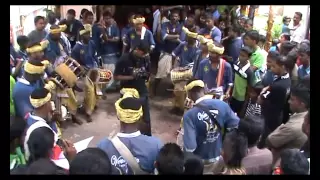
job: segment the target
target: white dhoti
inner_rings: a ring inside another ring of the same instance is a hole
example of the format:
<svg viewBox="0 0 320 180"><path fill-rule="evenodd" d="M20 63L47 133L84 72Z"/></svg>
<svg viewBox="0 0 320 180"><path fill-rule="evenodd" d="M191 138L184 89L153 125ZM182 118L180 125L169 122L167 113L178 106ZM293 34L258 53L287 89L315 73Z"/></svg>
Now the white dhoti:
<svg viewBox="0 0 320 180"><path fill-rule="evenodd" d="M166 78L170 72L172 68L172 55L168 53L164 52L163 51L160 55L159 61L158 64L157 74L156 74L155 78L162 79L162 78Z"/></svg>

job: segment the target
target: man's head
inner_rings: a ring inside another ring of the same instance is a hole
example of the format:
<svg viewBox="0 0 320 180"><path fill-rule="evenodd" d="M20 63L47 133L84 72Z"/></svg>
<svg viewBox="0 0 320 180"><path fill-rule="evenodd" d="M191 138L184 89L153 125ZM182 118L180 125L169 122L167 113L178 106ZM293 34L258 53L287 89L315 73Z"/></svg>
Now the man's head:
<svg viewBox="0 0 320 180"><path fill-rule="evenodd" d="M247 138L244 133L240 132L240 131L236 129L232 131L227 133L226 132L225 138L223 142L223 145L221 154L225 163L228 168L240 168L241 166L242 159L247 155L248 146L248 142Z"/></svg>
<svg viewBox="0 0 320 180"><path fill-rule="evenodd" d="M286 67L288 72L291 72L294 68L296 66L297 56L298 58L297 51L294 49L292 49L288 54L288 55L284 57L285 67Z"/></svg>
<svg viewBox="0 0 320 180"><path fill-rule="evenodd" d="M21 35L17 37L17 42L20 48L20 49L24 50L27 49L29 41L30 41L28 37L24 35Z"/></svg>
<svg viewBox="0 0 320 180"><path fill-rule="evenodd" d="M251 48L247 46L245 46L240 49L239 59L240 63L244 63L248 61L250 58L253 52Z"/></svg>
<svg viewBox="0 0 320 180"><path fill-rule="evenodd" d="M246 32L253 30L253 21L251 19L247 19L244 24L244 28Z"/></svg>
<svg viewBox="0 0 320 180"><path fill-rule="evenodd" d="M280 153L281 163L280 161L280 166L283 175L308 175L309 173L309 163L307 158L301 153L299 149L285 149Z"/></svg>
<svg viewBox="0 0 320 180"><path fill-rule="evenodd" d="M48 89L43 88L39 88L37 89L36 89L31 93L30 98L31 105L35 108L35 111L43 116L45 116L41 118L45 118L46 121L50 122L51 120L53 109L52 110L51 99L51 94Z"/></svg>
<svg viewBox="0 0 320 180"><path fill-rule="evenodd" d="M133 25L133 21L135 13L131 12L128 14L128 23L131 25Z"/></svg>
<svg viewBox="0 0 320 180"><path fill-rule="evenodd" d="M83 20L84 24L91 24L92 26L94 19L94 14L90 11L86 11L88 12L85 12L83 16Z"/></svg>
<svg viewBox="0 0 320 180"><path fill-rule="evenodd" d="M281 34L279 39L281 44L282 42L286 41L290 41L291 40L290 35L291 34L286 33L282 33L284 34Z"/></svg>
<svg viewBox="0 0 320 180"><path fill-rule="evenodd" d="M175 10L171 12L170 15L170 19L171 23L177 23L180 19L179 11Z"/></svg>
<svg viewBox="0 0 320 180"><path fill-rule="evenodd" d="M302 13L300 12L295 12L293 19L293 22L295 26L299 24L302 19Z"/></svg>
<svg viewBox="0 0 320 180"><path fill-rule="evenodd" d="M234 38L242 36L241 35L241 29L240 25L236 24L233 24L229 29L228 35L230 38Z"/></svg>
<svg viewBox="0 0 320 180"><path fill-rule="evenodd" d="M195 16L191 14L187 16L187 19L185 23L185 27L189 29L189 28L193 28L195 25Z"/></svg>
<svg viewBox="0 0 320 180"><path fill-rule="evenodd" d="M210 45L208 42L209 58L211 62L219 62L220 60L221 55L223 54L224 48L220 43L214 41L213 44L214 45Z"/></svg>
<svg viewBox="0 0 320 180"><path fill-rule="evenodd" d="M150 47L145 43L143 42L145 41L140 41L140 44L133 49L133 52L132 52L135 57L140 58L144 58L150 51Z"/></svg>
<svg viewBox="0 0 320 180"><path fill-rule="evenodd" d="M45 26L45 18L42 16L37 16L34 18L34 22L36 29L36 30L40 31L44 30Z"/></svg>
<svg viewBox="0 0 320 180"><path fill-rule="evenodd" d="M267 59L269 62L270 68L272 72L276 75L280 75L279 76L283 75L282 73L286 72L286 69L283 57L281 56L279 52L275 51L270 51L268 54Z"/></svg>
<svg viewBox="0 0 320 180"><path fill-rule="evenodd" d="M88 9L84 8L80 11L80 17L78 18L83 19L84 19L84 14L89 11Z"/></svg>
<svg viewBox="0 0 320 180"><path fill-rule="evenodd" d="M198 156L192 153L189 153L185 155L185 159L184 168L185 166L184 174L187 175L201 175L203 174L204 164L202 159Z"/></svg>
<svg viewBox="0 0 320 180"><path fill-rule="evenodd" d="M308 88L301 84L299 84L291 88L291 93L289 101L290 109L291 111L295 113L306 112L309 107L310 101L310 92Z"/></svg>
<svg viewBox="0 0 320 180"><path fill-rule="evenodd" d="M239 131L244 133L246 136L248 140L248 147L250 148L256 146L264 130L264 120L259 116L253 115L249 115L251 116L246 116L244 119L239 122Z"/></svg>
<svg viewBox="0 0 320 180"><path fill-rule="evenodd" d="M59 41L61 38L61 28L57 25L52 25L50 28L50 38L54 41Z"/></svg>
<svg viewBox="0 0 320 180"><path fill-rule="evenodd" d="M206 23L206 14L205 13L201 13L199 18L200 24L205 25Z"/></svg>
<svg viewBox="0 0 320 180"><path fill-rule="evenodd" d="M307 138L310 138L310 108L309 110L305 117L304 116L304 121L302 125L302 130L304 133L305 134L309 137Z"/></svg>
<svg viewBox="0 0 320 180"><path fill-rule="evenodd" d="M112 170L109 156L102 150L99 148L87 148L76 155L70 164L70 168L69 171L70 175L77 175L92 174L90 175L97 174L102 174L107 175L111 174L111 170Z"/></svg>
<svg viewBox="0 0 320 180"><path fill-rule="evenodd" d="M281 55L286 56L287 56L290 51L295 47L295 44L291 43L293 42L287 41L283 41L281 44L279 51Z"/></svg>
<svg viewBox="0 0 320 180"><path fill-rule="evenodd" d="M139 14L135 14L133 19L133 23L135 28L137 31L141 31L144 23L145 22L145 18L141 15Z"/></svg>
<svg viewBox="0 0 320 180"><path fill-rule="evenodd" d="M43 60L44 52L42 48L41 50L41 44L38 42L34 43L28 44L27 51L28 55L31 59L38 60L40 64L41 59L42 60ZM39 48L38 50L36 49Z"/></svg>
<svg viewBox="0 0 320 180"><path fill-rule="evenodd" d="M291 20L291 18L287 16L284 16L283 19L283 24L284 24L288 26L290 24Z"/></svg>
<svg viewBox="0 0 320 180"><path fill-rule="evenodd" d="M300 58L301 63L304 65L309 65L310 61L310 45L306 44L308 43L303 43L302 45L301 43L298 49L298 55Z"/></svg>
<svg viewBox="0 0 320 180"><path fill-rule="evenodd" d="M76 15L76 11L73 9L69 9L67 12L66 20L69 21L69 22L74 20Z"/></svg>
<svg viewBox="0 0 320 180"><path fill-rule="evenodd" d="M55 13L51 11L47 14L47 19L48 23L52 25L53 23L54 25L56 21L56 17L57 18Z"/></svg>
<svg viewBox="0 0 320 180"><path fill-rule="evenodd" d="M244 37L244 43L247 47L248 46L252 48L255 48L258 43L259 43L259 39L260 37L259 32L255 30L253 30L246 32L246 33Z"/></svg>
<svg viewBox="0 0 320 180"><path fill-rule="evenodd" d="M160 150L155 163L155 166L160 176L161 175L176 175L183 174L184 170L184 154L181 149L177 144L173 143L168 143L164 145Z"/></svg>
<svg viewBox="0 0 320 180"><path fill-rule="evenodd" d="M21 142L21 139L23 136L27 125L25 120L22 118L14 116L11 116L10 119L10 149L11 147L13 151L14 149L15 151L16 147L20 146Z"/></svg>
<svg viewBox="0 0 320 180"><path fill-rule="evenodd" d="M89 27L84 27L80 28L79 32L80 38L83 42L88 43L91 37L90 38L91 30L91 25L89 24L84 25Z"/></svg>
<svg viewBox="0 0 320 180"><path fill-rule="evenodd" d="M191 100L195 102L196 100L204 95L204 82L201 80L196 79L193 79L189 80L186 84L185 89L187 93L187 97L191 99Z"/></svg>
<svg viewBox="0 0 320 180"><path fill-rule="evenodd" d="M109 26L112 25L113 21L113 17L111 13L112 12L106 11L103 13L103 20L105 24Z"/></svg>
<svg viewBox="0 0 320 180"><path fill-rule="evenodd" d="M208 29L212 29L214 26L214 22L215 22L213 17L212 14L206 13L206 25Z"/></svg>
<svg viewBox="0 0 320 180"><path fill-rule="evenodd" d="M258 45L260 48L264 48L264 47L266 43L266 36L260 34L259 37L259 41Z"/></svg>

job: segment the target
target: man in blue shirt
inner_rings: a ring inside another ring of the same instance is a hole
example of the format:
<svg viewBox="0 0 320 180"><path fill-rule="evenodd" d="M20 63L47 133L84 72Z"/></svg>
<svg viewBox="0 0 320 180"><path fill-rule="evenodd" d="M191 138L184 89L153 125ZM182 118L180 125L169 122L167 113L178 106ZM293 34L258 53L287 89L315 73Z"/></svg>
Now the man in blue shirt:
<svg viewBox="0 0 320 180"><path fill-rule="evenodd" d="M230 130L238 127L239 119L227 103L216 99L212 99L212 96L205 96L204 87L204 82L200 80L193 79L188 82L185 88L187 92L189 98L195 102L195 105L184 114L183 119L183 128L184 132L183 139L184 146L183 148L185 152L192 153L201 157L204 161L205 169L214 163L220 158L220 154L222 146L223 134Z"/></svg>
<svg viewBox="0 0 320 180"><path fill-rule="evenodd" d="M300 61L302 65L299 66L298 73L298 78L301 80L306 76L310 74L310 45L305 43L301 43L299 48L298 51L298 53L300 57Z"/></svg>
<svg viewBox="0 0 320 180"><path fill-rule="evenodd" d="M239 25L235 24L234 25L230 27L228 34L229 38L228 39L228 43L227 45L225 54L231 57L232 57L234 63L235 62L239 59L238 58L240 53L240 50L243 46L243 42L241 36L241 28Z"/></svg>
<svg viewBox="0 0 320 180"><path fill-rule="evenodd" d="M120 121L120 132L110 140L109 138L105 138L98 144L98 148L99 148L106 152L110 158L112 169L113 174L131 175L144 174L152 174L155 168L154 165L158 154L162 146L161 142L158 138L150 136L142 135L139 130L139 121L143 115L142 105L139 99L139 92L135 89L129 88L125 88L121 90L123 93L123 97L116 101L115 105L117 116ZM127 159L123 152L125 148L121 148L120 152L118 148L122 146L127 147L128 151L125 153L130 155L136 162L133 161L136 165L133 166L129 159Z"/></svg>
<svg viewBox="0 0 320 180"><path fill-rule="evenodd" d="M214 19L211 15L207 14L206 17L206 26L208 27L200 29L199 34L204 36L205 38L212 39L212 40L217 42L220 43L222 36L220 29L214 25L215 20Z"/></svg>

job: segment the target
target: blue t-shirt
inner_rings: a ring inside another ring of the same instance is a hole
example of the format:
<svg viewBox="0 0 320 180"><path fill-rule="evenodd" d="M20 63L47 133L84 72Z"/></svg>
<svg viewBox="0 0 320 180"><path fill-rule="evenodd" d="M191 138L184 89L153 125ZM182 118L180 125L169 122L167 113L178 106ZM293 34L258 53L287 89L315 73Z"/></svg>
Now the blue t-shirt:
<svg viewBox="0 0 320 180"><path fill-rule="evenodd" d="M115 54L120 53L119 42L121 41L115 42L104 42L101 37L102 33L102 31L98 26L98 24L94 24L92 28L92 39L94 42L97 48L97 51L98 55L102 55ZM120 39L120 32L119 28L115 25L111 25L111 26L106 28L106 34L108 37L109 38L114 38L116 37Z"/></svg>
<svg viewBox="0 0 320 180"><path fill-rule="evenodd" d="M237 37L237 38L230 40L230 44L228 44L228 48L227 55L231 57L232 57L234 63L235 62L239 59L238 58L240 53L240 50L243 46L243 42L241 38L242 37Z"/></svg>
<svg viewBox="0 0 320 180"><path fill-rule="evenodd" d="M183 137L184 146L184 150L188 152L192 152L197 155L199 155L202 159L212 161L214 162L216 158L220 156L220 152L222 147L222 135L213 121L205 112L195 105L192 109L190 109L184 114L183 119L184 136ZM204 96L196 101L196 104L199 103L203 106L207 107L216 119L220 125L222 129L228 129L237 128L239 121L239 119L231 109L229 105L223 101L218 100L208 96Z"/></svg>
<svg viewBox="0 0 320 180"><path fill-rule="evenodd" d="M139 35L137 34L135 29L131 28L132 29L129 29L123 40L123 44L127 46L129 47L127 48L133 49L138 46L141 42L142 41L150 47L155 47L155 43L153 35L150 30L146 29L145 30L145 32L143 36L143 39L141 39L141 35ZM146 27L142 27L144 28Z"/></svg>
<svg viewBox="0 0 320 180"><path fill-rule="evenodd" d="M188 46L187 42L181 42L174 50L172 53L173 56L175 57L179 57L180 61L180 67L183 67L189 64L190 63L195 62L199 55L199 49L196 45L192 46L193 47Z"/></svg>
<svg viewBox="0 0 320 180"><path fill-rule="evenodd" d="M306 76L310 74L310 66L308 67L307 68L302 65L300 65L298 69L298 78L301 80Z"/></svg>
<svg viewBox="0 0 320 180"><path fill-rule="evenodd" d="M195 76L196 78L201 80L206 84L209 89L216 88L217 88L217 78L219 70L218 68L216 69L214 69L212 68L210 60L208 58L201 61L196 74ZM222 82L222 84L224 92L228 89L229 85L232 85L233 81L233 77L232 72L233 71L231 65L227 62L223 62L225 63L224 68L224 74Z"/></svg>
<svg viewBox="0 0 320 180"><path fill-rule="evenodd" d="M142 170L146 172L153 173L155 168L154 163L159 152L163 145L159 139L155 137L143 135L138 131L130 134L118 133L117 135L121 141L121 142L125 144L128 149L130 150L132 154L136 159ZM96 146L106 152L111 161L112 169L113 174L134 175L132 170L122 156L121 156L112 143L108 138L105 138Z"/></svg>
<svg viewBox="0 0 320 180"><path fill-rule="evenodd" d="M90 40L88 44L84 44L80 42L77 42L75 46L74 46L72 50L71 57L75 59L82 65L83 65L88 68L94 68L98 67L98 60L96 54L96 47L94 42L92 41L94 40Z"/></svg>
<svg viewBox="0 0 320 180"><path fill-rule="evenodd" d="M222 34L219 28L215 27L214 26L211 30L207 28L204 28L200 29L198 34L205 36L205 37L210 36L212 40L219 43L221 42Z"/></svg>
<svg viewBox="0 0 320 180"><path fill-rule="evenodd" d="M220 14L218 10L215 10L212 15L215 20L218 20L220 18Z"/></svg>

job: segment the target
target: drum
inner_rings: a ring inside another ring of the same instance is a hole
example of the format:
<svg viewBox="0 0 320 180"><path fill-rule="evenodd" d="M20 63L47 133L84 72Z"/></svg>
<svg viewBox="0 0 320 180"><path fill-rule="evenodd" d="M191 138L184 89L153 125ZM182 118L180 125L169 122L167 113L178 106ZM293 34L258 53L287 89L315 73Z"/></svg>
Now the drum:
<svg viewBox="0 0 320 180"><path fill-rule="evenodd" d="M103 94L101 90L104 85L109 83L112 78L113 75L111 71L106 69L101 69L95 68L97 69L90 69L87 74L87 75L92 82L96 85L96 94L99 95L103 95Z"/></svg>
<svg viewBox="0 0 320 180"><path fill-rule="evenodd" d="M62 116L61 121L66 121L67 119L71 119L71 116L69 112L68 112L66 107L62 105L61 106L61 118ZM56 106L55 108L55 104L52 100L51 102L51 105L53 110L55 110Z"/></svg>
<svg viewBox="0 0 320 180"><path fill-rule="evenodd" d="M192 78L193 75L192 70L192 66L187 66L185 67L179 67L175 68L170 72L171 78L172 83L174 84L180 81L186 81Z"/></svg>
<svg viewBox="0 0 320 180"><path fill-rule="evenodd" d="M63 89L67 87L69 87L71 88L75 86L78 79L84 72L84 70L78 62L70 57L69 57L65 59L64 62L56 66L54 70L55 72L52 79L59 87Z"/></svg>

